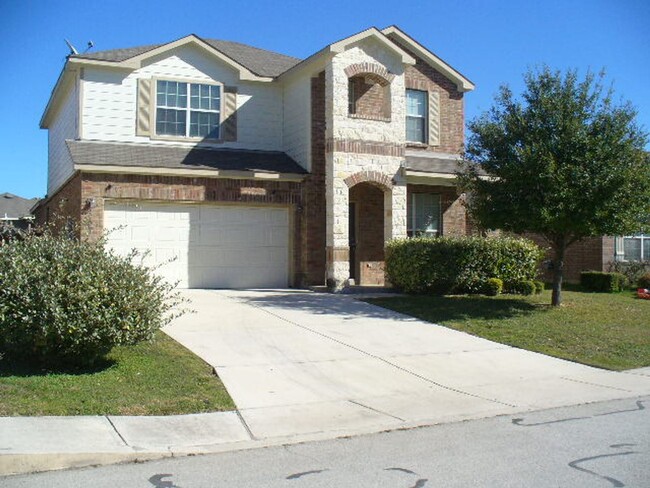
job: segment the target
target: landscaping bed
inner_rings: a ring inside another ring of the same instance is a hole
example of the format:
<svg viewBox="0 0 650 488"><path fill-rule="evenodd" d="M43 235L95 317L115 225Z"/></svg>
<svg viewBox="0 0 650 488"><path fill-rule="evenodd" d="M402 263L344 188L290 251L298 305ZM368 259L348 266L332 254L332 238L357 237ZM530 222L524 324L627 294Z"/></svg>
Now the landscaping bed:
<svg viewBox="0 0 650 488"><path fill-rule="evenodd" d="M565 290L563 294L564 302L562 307L549 307L550 291L544 291L541 295L525 296L502 295L497 297L475 296L410 296L370 299L370 303L501 343L589 365L615 370L622 370L650 366L650 301L638 299L632 291L617 293L589 293Z"/></svg>
<svg viewBox="0 0 650 488"><path fill-rule="evenodd" d="M210 366L165 334L158 331L153 342L146 342L133 346L122 346L114 348L104 361L90 369L71 371L51 371L35 370L29 366L0 361L0 416L75 415L165 415L232 410L234 405L225 388Z"/></svg>

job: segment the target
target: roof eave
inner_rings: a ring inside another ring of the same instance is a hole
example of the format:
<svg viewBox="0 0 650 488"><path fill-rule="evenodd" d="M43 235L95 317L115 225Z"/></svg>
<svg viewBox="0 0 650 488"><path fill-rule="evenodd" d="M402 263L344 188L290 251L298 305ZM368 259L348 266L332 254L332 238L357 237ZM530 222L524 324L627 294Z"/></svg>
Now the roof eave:
<svg viewBox="0 0 650 488"><path fill-rule="evenodd" d="M42 129L47 129L49 125L52 113L56 111L60 103L61 97L60 92L69 86L70 82L73 81L76 74L76 69L72 68L69 58L64 65L55 84L39 122L39 127Z"/></svg>
<svg viewBox="0 0 650 488"><path fill-rule="evenodd" d="M396 26L392 25L380 31L387 36L393 34L408 45L429 64L455 83L459 91L464 92L471 91L475 89L474 83L429 50L409 36Z"/></svg>

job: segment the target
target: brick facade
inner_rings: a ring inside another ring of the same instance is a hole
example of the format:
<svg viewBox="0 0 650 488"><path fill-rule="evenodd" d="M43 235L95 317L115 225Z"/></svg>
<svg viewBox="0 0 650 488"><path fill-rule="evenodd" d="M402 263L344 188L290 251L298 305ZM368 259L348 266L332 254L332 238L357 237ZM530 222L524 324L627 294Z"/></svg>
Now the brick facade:
<svg viewBox="0 0 650 488"><path fill-rule="evenodd" d="M427 91L434 91L439 94L440 106L440 145L425 147L424 150L456 154L462 152L464 148L464 112L463 93L458 90L454 82L448 79L410 51L404 46L399 46L416 58L416 64L405 68L405 88Z"/></svg>
<svg viewBox="0 0 650 488"><path fill-rule="evenodd" d="M563 279L568 282L577 284L580 280L580 273L583 271L609 271L610 263L614 261L615 253L615 241L614 237L596 237L592 238L588 238L573 244L567 249L565 256ZM540 275L544 281L551 282L553 277L553 272L549 265L549 261L553 259L554 255L549 245L544 239L539 236L533 235L527 235L527 237L533 240L542 248L547 250L546 255L540 269Z"/></svg>
<svg viewBox="0 0 650 488"><path fill-rule="evenodd" d="M414 193L431 193L440 195L441 211L441 235L447 235L462 236L470 234L471 229L468 226L466 209L463 203L463 197L458 195L455 187L427 185L407 185L407 199Z"/></svg>

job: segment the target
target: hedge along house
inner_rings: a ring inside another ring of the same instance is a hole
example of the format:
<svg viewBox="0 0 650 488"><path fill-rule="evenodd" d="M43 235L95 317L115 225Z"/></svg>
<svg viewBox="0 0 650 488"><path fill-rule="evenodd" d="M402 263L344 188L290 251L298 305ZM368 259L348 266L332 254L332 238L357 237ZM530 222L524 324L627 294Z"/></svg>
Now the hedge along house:
<svg viewBox="0 0 650 488"><path fill-rule="evenodd" d="M395 26L381 30L371 28L330 45L302 60L232 42L204 39L193 35L165 44L68 56L40 124L49 131L48 195L35 210L41 222L57 214L91 223L81 229L92 238L109 229L108 244L121 253L133 248L150 251L149 261L154 264L176 259L160 268L161 274L185 287L275 287L357 283L383 285L384 244L388 239L410 235L467 234L465 209L456 190L454 173L464 144L463 94L475 88L468 79Z"/></svg>

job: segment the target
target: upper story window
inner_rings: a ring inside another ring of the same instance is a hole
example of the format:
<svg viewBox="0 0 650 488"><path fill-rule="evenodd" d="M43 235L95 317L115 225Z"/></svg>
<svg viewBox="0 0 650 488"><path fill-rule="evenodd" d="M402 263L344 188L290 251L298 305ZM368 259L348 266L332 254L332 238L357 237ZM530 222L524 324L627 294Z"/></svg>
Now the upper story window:
<svg viewBox="0 0 650 488"><path fill-rule="evenodd" d="M220 139L221 87L217 85L158 80L156 86L156 135L216 139Z"/></svg>
<svg viewBox="0 0 650 488"><path fill-rule="evenodd" d="M427 138L426 130L427 128L427 101L428 95L426 91L407 89L406 92L406 139L408 142L427 143Z"/></svg>
<svg viewBox="0 0 650 488"><path fill-rule="evenodd" d="M410 237L434 237L440 235L441 225L441 199L439 194L429 193L413 193L409 195L407 202L407 235Z"/></svg>
<svg viewBox="0 0 650 488"><path fill-rule="evenodd" d="M390 84L386 80L375 74L364 73L350 77L348 80L348 115L358 118L374 120L389 121L391 116Z"/></svg>

